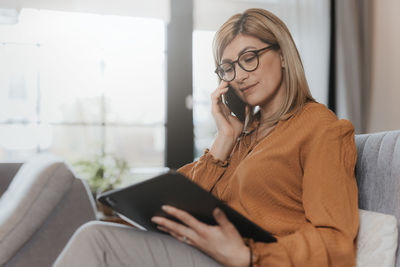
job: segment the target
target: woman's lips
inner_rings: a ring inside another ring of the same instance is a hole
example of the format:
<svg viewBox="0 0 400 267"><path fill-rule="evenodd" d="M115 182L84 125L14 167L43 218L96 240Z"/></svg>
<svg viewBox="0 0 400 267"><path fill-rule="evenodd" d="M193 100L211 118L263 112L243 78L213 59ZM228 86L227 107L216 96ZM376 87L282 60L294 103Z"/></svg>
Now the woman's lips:
<svg viewBox="0 0 400 267"><path fill-rule="evenodd" d="M240 88L240 91L244 93L245 93L245 94L250 92L252 88L255 88L253 87L259 83L254 83L256 84L253 84L249 86L242 88Z"/></svg>

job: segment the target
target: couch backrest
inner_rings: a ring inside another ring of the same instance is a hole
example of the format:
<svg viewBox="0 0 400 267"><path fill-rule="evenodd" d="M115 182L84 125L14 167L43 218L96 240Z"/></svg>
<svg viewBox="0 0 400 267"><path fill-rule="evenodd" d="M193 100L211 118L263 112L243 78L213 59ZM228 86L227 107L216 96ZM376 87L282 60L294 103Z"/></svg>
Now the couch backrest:
<svg viewBox="0 0 400 267"><path fill-rule="evenodd" d="M359 192L359 208L393 215L397 218L398 229L400 229L400 139L400 131L389 131L380 133L370 134L356 135L357 154L358 154L356 169L356 175ZM396 267L400 267L400 235L399 238L399 244L397 252L397 258Z"/></svg>

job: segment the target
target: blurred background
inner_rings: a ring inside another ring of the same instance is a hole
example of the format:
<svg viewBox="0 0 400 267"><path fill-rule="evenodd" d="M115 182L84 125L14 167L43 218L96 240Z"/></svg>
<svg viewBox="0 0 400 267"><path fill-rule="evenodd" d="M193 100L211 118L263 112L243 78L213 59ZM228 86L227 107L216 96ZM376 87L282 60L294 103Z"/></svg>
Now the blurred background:
<svg viewBox="0 0 400 267"><path fill-rule="evenodd" d="M215 135L215 126L210 113L210 93L218 86L212 54L213 35L220 25L232 15L254 7L267 9L279 16L288 26L300 52L311 91L316 100L328 106L341 118L349 119L353 123L358 134L400 129L400 78L398 65L400 61L400 35L398 29L400 25L400 1L395 0L134 0L0 0L0 162L23 162L36 154L49 152L58 155L75 167L83 162L97 164L98 159L112 158L125 162L129 170L119 185L125 185L153 175L169 168L176 168L198 157L210 146Z"/></svg>

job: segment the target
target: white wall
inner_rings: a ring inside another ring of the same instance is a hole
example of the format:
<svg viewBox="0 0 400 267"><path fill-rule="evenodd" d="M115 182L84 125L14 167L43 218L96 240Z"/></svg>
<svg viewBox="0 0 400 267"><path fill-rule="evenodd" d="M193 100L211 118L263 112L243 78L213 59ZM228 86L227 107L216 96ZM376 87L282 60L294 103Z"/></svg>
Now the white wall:
<svg viewBox="0 0 400 267"><path fill-rule="evenodd" d="M373 44L372 82L369 121L367 128L367 132L374 132L392 130L400 130L400 29L399 31L400 23L400 0L375 0L374 14Z"/></svg>
<svg viewBox="0 0 400 267"><path fill-rule="evenodd" d="M0 7L5 8L17 8L15 9L30 8L45 9L62 11L83 12L100 14L126 16L147 17L152 17L164 19L165 21L169 21L170 9L170 0L0 0Z"/></svg>

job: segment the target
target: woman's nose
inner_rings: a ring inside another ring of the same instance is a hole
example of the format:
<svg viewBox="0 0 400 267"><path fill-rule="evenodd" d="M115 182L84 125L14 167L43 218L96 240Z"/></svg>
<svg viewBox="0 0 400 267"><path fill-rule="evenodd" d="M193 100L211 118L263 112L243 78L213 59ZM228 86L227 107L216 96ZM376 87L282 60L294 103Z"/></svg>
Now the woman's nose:
<svg viewBox="0 0 400 267"><path fill-rule="evenodd" d="M249 74L248 72L244 70L238 65L236 69L236 79L239 83L240 82L248 78Z"/></svg>

